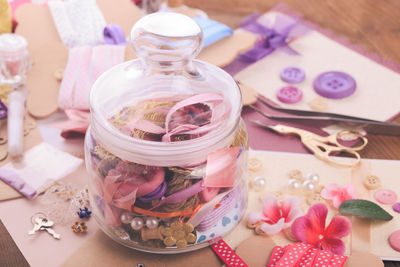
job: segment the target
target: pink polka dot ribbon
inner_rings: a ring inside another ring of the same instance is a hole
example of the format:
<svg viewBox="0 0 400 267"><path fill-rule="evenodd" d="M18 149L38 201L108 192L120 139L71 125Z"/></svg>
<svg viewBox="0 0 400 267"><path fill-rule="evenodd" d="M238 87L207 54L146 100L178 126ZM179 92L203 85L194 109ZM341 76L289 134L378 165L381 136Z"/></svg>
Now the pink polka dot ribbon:
<svg viewBox="0 0 400 267"><path fill-rule="evenodd" d="M234 252L226 242L221 239L217 242L210 246L214 251L219 257L219 258L223 260L225 264L229 267L248 267L248 265Z"/></svg>
<svg viewBox="0 0 400 267"><path fill-rule="evenodd" d="M299 243L288 245L282 248L278 246L273 249L269 262L268 261L267 267L278 267L282 266L289 267L315 266L320 267L339 267L343 266L347 259L347 257L342 255L333 254L333 253L317 249L307 244Z"/></svg>

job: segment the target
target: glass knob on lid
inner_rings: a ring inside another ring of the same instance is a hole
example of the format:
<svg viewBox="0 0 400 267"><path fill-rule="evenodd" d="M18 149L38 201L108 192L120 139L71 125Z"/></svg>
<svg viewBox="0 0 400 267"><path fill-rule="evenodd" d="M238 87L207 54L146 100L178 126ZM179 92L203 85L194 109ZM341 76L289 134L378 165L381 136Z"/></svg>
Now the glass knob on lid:
<svg viewBox="0 0 400 267"><path fill-rule="evenodd" d="M203 34L199 25L192 19L182 14L170 12L159 12L144 17L135 24L131 31L131 36L132 46L137 56L142 59L145 65L151 65L151 68L172 70L177 69L182 69L182 65L190 65L192 59L197 56L201 49L203 41Z"/></svg>

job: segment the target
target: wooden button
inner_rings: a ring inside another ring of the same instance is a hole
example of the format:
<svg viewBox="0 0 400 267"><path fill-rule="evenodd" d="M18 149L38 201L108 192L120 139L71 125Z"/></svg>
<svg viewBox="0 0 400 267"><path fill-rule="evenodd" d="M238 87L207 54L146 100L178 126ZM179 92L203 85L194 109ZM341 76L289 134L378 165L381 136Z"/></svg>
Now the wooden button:
<svg viewBox="0 0 400 267"><path fill-rule="evenodd" d="M251 172L255 172L260 171L262 167L262 163L259 159L255 158L250 158L248 161L248 170Z"/></svg>
<svg viewBox="0 0 400 267"><path fill-rule="evenodd" d="M367 175L363 180L363 185L369 190L373 190L378 188L382 185L381 184L380 178L374 175Z"/></svg>
<svg viewBox="0 0 400 267"><path fill-rule="evenodd" d="M308 200L306 200L309 205L312 205L318 203L323 203L323 200L319 193L314 193L310 195L307 199Z"/></svg>
<svg viewBox="0 0 400 267"><path fill-rule="evenodd" d="M299 181L303 180L303 176L301 171L296 169L291 171L290 170L289 177L297 180L301 180Z"/></svg>
<svg viewBox="0 0 400 267"><path fill-rule="evenodd" d="M55 78L59 81L61 81L63 79L64 73L64 69L63 69L59 68L61 69L57 69L54 73Z"/></svg>
<svg viewBox="0 0 400 267"><path fill-rule="evenodd" d="M319 97L315 98L308 103L311 109L318 111L326 111L328 106L327 100L323 98Z"/></svg>

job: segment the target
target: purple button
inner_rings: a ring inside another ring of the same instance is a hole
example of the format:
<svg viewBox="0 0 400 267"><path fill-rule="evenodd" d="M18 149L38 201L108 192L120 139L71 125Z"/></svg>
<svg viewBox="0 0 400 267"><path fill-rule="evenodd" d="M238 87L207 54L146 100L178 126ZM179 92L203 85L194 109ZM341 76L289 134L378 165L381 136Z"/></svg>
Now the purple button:
<svg viewBox="0 0 400 267"><path fill-rule="evenodd" d="M393 208L394 211L400 213L400 202L396 202L398 203L393 204L392 208Z"/></svg>
<svg viewBox="0 0 400 267"><path fill-rule="evenodd" d="M291 84L296 84L301 82L304 81L305 77L305 73L302 69L295 67L288 67L284 69L283 69L280 74L280 78L284 81Z"/></svg>
<svg viewBox="0 0 400 267"><path fill-rule="evenodd" d="M301 90L299 88L292 86L286 86L284 87L283 87L278 91L277 96L278 100L284 103L290 104L298 102L301 100L303 95Z"/></svg>
<svg viewBox="0 0 400 267"><path fill-rule="evenodd" d="M314 81L313 86L315 91L320 95L327 98L336 99L344 98L349 96L353 94L356 88L356 83L354 79L349 75L345 73L336 71L329 71L331 72L326 72L319 75Z"/></svg>

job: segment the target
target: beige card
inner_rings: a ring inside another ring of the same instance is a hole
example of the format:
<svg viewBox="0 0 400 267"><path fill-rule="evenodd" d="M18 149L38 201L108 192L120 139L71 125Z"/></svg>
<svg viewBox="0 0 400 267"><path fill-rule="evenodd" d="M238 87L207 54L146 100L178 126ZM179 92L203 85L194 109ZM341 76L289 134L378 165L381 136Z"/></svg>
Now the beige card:
<svg viewBox="0 0 400 267"><path fill-rule="evenodd" d="M325 98L327 105L326 112L331 112L379 120L387 120L400 112L400 75L393 71L346 47L316 31L312 31L291 42L290 46L301 55L291 55L279 49L261 60L253 64L237 74L235 78L258 91L258 92L285 107L298 109L311 110L309 103L319 96L313 89L313 81L320 73L328 71L341 71L349 74L355 79L357 86L355 93L347 98L339 99L331 99ZM289 85L280 79L280 73L285 67L294 66L301 68L306 73L306 79L299 84L294 85L303 91L303 98L300 102L293 104L286 104L279 101L276 96L279 88ZM269 12L261 17L273 18L279 12Z"/></svg>

